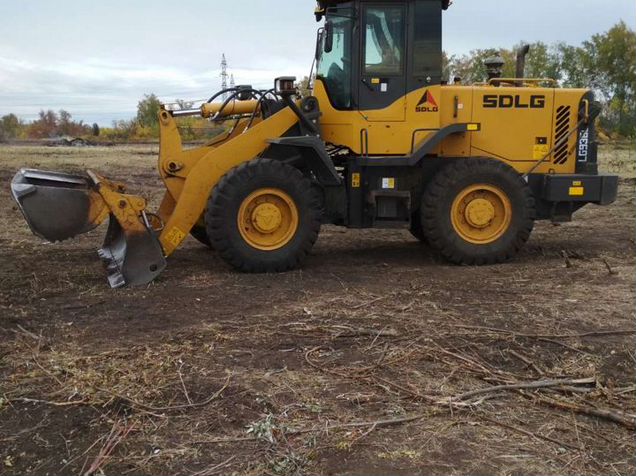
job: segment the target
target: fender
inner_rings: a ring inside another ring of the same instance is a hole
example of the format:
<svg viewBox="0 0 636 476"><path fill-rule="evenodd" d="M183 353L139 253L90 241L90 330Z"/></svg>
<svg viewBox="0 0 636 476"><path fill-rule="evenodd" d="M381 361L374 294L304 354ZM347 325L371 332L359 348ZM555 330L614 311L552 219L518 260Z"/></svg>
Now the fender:
<svg viewBox="0 0 636 476"><path fill-rule="evenodd" d="M272 139L268 140L272 148L289 148L293 149L303 162L315 175L322 186L337 186L342 185L342 180L335 168L333 162L326 150L324 142L319 138L315 136L295 136ZM289 151L282 156L290 156Z"/></svg>

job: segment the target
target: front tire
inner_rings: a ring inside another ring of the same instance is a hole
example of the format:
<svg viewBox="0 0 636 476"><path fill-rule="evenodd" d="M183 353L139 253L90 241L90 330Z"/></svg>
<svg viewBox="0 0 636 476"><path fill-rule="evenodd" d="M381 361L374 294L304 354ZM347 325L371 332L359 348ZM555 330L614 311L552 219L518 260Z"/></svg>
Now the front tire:
<svg viewBox="0 0 636 476"><path fill-rule="evenodd" d="M281 272L297 268L310 252L317 239L321 224L321 197L308 179L297 169L281 162L268 159L257 159L243 164L227 173L215 188L210 198L205 218L207 233L213 247L225 261L240 271L254 273Z"/></svg>
<svg viewBox="0 0 636 476"><path fill-rule="evenodd" d="M212 249L212 246L209 237L208 238L206 227L198 224L196 224L192 229L190 233L192 237L205 246Z"/></svg>
<svg viewBox="0 0 636 476"><path fill-rule="evenodd" d="M487 265L505 262L515 256L528 240L533 229L536 214L534 198L528 185L514 169L499 161L484 159L461 159L450 163L439 171L427 188L423 196L421 216L423 232L431 246L437 250L448 260L455 264L476 265Z"/></svg>

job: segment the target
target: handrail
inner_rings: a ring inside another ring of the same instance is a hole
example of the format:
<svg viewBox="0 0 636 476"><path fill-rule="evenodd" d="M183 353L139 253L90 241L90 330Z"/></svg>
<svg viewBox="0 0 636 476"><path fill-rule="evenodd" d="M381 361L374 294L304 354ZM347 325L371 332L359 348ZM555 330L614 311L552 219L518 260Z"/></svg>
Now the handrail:
<svg viewBox="0 0 636 476"><path fill-rule="evenodd" d="M551 83L554 87L558 87L558 81L552 78L490 78L487 84L490 85L499 85L502 83L518 86L519 85L532 84L547 83Z"/></svg>

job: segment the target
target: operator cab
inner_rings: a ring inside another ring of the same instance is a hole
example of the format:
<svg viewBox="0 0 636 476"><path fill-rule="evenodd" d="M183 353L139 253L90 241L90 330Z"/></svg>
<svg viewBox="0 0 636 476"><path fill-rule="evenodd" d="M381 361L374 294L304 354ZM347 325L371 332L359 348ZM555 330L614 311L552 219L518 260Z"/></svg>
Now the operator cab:
<svg viewBox="0 0 636 476"><path fill-rule="evenodd" d="M348 2L332 1L321 1L315 16L320 20L325 19L325 26L319 30L317 49L317 80L323 83L332 107L340 111L355 110L365 111L383 109L403 100L409 92L428 86L440 84L442 75L441 12L448 7L448 0L373 1L357 0ZM383 120L404 120L404 107L398 107L388 118L383 116Z"/></svg>

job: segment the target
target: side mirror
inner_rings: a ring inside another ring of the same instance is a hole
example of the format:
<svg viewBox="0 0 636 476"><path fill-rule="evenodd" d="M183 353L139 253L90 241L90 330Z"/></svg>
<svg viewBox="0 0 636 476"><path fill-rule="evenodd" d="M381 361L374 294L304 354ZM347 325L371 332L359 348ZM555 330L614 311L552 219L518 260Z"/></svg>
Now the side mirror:
<svg viewBox="0 0 636 476"><path fill-rule="evenodd" d="M325 36L324 51L329 54L333 49L333 24L331 20L327 20L325 24L324 31Z"/></svg>
<svg viewBox="0 0 636 476"><path fill-rule="evenodd" d="M322 53L322 45L324 34L324 28L319 28L317 34L315 57L316 61L319 61L321 57Z"/></svg>

